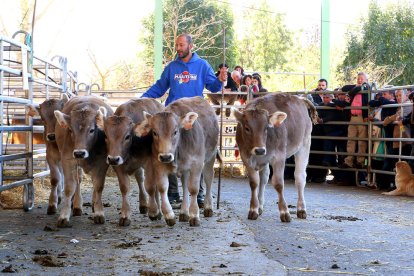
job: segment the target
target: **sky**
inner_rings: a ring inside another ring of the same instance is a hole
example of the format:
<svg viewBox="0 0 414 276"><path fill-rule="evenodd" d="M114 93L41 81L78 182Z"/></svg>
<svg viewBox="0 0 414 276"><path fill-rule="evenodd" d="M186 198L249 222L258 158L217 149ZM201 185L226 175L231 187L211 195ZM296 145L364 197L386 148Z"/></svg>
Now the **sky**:
<svg viewBox="0 0 414 276"><path fill-rule="evenodd" d="M56 55L67 57L69 70L77 71L80 81L89 80L90 73L93 67L88 56L88 50L94 53L99 63L103 66L110 66L121 60L135 57L136 53L141 49L137 39L142 31L141 19L154 11L155 0L37 0L36 14L40 17L35 23L34 37L34 52L37 56L48 59ZM286 26L294 30L307 28L320 23L321 5L321 0L267 0L275 12L284 14ZM331 0L331 44L344 43L343 36L347 26L356 20L367 11L369 0ZM19 29L19 0L0 0L0 35L10 36ZM244 10L251 6L256 1L250 0L208 0L230 3L236 16L242 14ZM32 6L35 0L27 0ZM243 24L242 20L238 23Z"/></svg>

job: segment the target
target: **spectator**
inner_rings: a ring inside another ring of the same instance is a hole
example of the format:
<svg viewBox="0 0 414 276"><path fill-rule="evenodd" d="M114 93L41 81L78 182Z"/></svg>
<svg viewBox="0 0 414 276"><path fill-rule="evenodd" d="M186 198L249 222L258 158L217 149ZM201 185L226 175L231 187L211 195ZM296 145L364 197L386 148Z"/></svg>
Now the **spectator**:
<svg viewBox="0 0 414 276"><path fill-rule="evenodd" d="M307 182L313 182L320 183L325 182L328 171L325 167L325 169L311 168L307 168ZM324 159L324 154L310 153L309 158L309 165L321 166ZM324 151L324 140L320 139L312 138L311 143L311 151ZM324 136L324 126L320 124L316 124L313 128L311 133L312 137L317 136ZM323 84L323 90L326 90L326 86L327 82L322 78L318 83L318 87ZM318 115L321 110L322 109L318 109ZM318 97L321 97L317 94L314 94ZM314 100L315 105L320 105L315 103ZM314 96L312 93L312 98ZM322 90L317 90L320 91Z"/></svg>
<svg viewBox="0 0 414 276"><path fill-rule="evenodd" d="M350 98L351 106L358 109L351 109L351 113L350 122L356 124L350 124L348 127L348 138L352 138L347 141L347 153L355 153L357 144L358 144L358 154L357 158L356 167L361 168L365 167L365 156L367 148L367 142L363 139L367 139L367 127L364 123L368 122L368 110L365 109L363 110L360 108L368 105L368 95L360 93L363 89L363 85L367 85L368 79L366 73L360 72L357 76L357 81L356 85L347 85L342 88L342 91L347 92ZM350 155L345 158L344 162L341 166L341 168L350 168L354 167L354 156ZM357 141L352 139L356 138L360 139Z"/></svg>
<svg viewBox="0 0 414 276"><path fill-rule="evenodd" d="M243 67L242 67L238 65L234 67L234 70L239 71L241 77L245 76L244 75L244 71Z"/></svg>
<svg viewBox="0 0 414 276"><path fill-rule="evenodd" d="M261 79L258 75L254 75L253 77L252 75L252 85L256 85L258 88L258 92L268 92L268 90L263 87Z"/></svg>
<svg viewBox="0 0 414 276"><path fill-rule="evenodd" d="M377 108L381 106L380 120L383 121L388 117L394 116L397 110L396 107L387 108L386 105L395 104L394 90L390 90L388 91L384 91L380 97L376 100L371 100L368 106ZM381 176L377 178L377 187L381 189L389 190L393 186L394 178L393 176L385 174L377 174ZM396 161L394 158L386 157L383 161L380 169L386 171L391 171L394 169ZM394 125L387 123L382 126L383 132L383 138L393 138L393 133ZM392 149L393 141L386 141L386 154L392 154ZM377 170L377 164L374 162L372 162L372 167Z"/></svg>
<svg viewBox="0 0 414 276"><path fill-rule="evenodd" d="M409 128L410 132L410 137L413 138L414 138L414 112L413 114L414 107L414 103L413 106L411 108L411 112L408 114L404 116L401 116L397 117L398 124L400 127L404 126ZM414 160L411 160L411 158L408 162L413 170L414 172ZM411 102L413 102L414 95L413 91L408 97ZM414 144L413 142L411 149L411 153L408 155L413 156L414 156Z"/></svg>
<svg viewBox="0 0 414 276"><path fill-rule="evenodd" d="M220 73L217 78L210 64L205 60L201 58L194 52L192 52L193 45L192 38L189 34L181 34L176 38L175 47L177 54L177 58L169 63L164 69L159 80L144 93L141 97L156 98L161 98L169 88L169 94L166 100L166 105L176 100L184 97L203 96L203 91L205 87L212 92L219 92L222 88L222 83L226 81L228 76L226 68L221 68ZM179 202L180 198L178 190L178 180L176 174L172 174L168 176L169 182L168 198L170 202ZM204 193L202 183L203 177L200 178L200 190L197 199L199 205L203 207L204 201Z"/></svg>
<svg viewBox="0 0 414 276"><path fill-rule="evenodd" d="M232 78L236 86L237 90L240 88L241 82L242 77L240 72L236 70L233 70L231 74L231 78Z"/></svg>
<svg viewBox="0 0 414 276"><path fill-rule="evenodd" d="M227 80L225 83L225 88L224 86L226 92L235 91L237 91L238 87L236 83L233 79L230 72L228 72L228 65L226 64L220 64L218 68L218 70L215 75L218 77L223 67L224 67L227 73Z"/></svg>
<svg viewBox="0 0 414 276"><path fill-rule="evenodd" d="M232 73L231 75L228 71L227 74L227 82L225 83L225 87L224 92L236 92L238 91L238 87L237 83L233 80ZM236 94L232 95L228 94L224 94L226 95L223 95L223 102L226 102L226 105L234 105L234 104L237 99L238 95ZM207 96L212 104L215 105L220 105L222 99L221 94L208 94ZM224 67L227 72L228 68L227 64L220 64L219 67L218 71L216 72L216 76L218 76L223 67ZM227 108L225 112L226 117L229 117L231 113L231 109ZM222 108L216 108L216 114L220 116L221 109ZM240 73L238 71L234 71L237 72L234 74L236 74ZM235 76L236 78L237 80L237 76Z"/></svg>
<svg viewBox="0 0 414 276"><path fill-rule="evenodd" d="M323 124L323 130L324 136L329 136L323 142L323 150L327 152L346 152L346 147L344 140L336 140L328 138L330 137L345 137L346 133L346 129L343 125L325 124L333 121L347 121L348 117L344 114L343 109L337 109L335 105L339 102L333 102L333 94L324 94L323 99L323 103L319 104L322 106L329 107L333 109L318 109L319 119L318 123ZM338 162L335 155L330 154L326 154L323 158L322 165L329 167L334 166L338 166L339 162L340 156L338 156Z"/></svg>
<svg viewBox="0 0 414 276"><path fill-rule="evenodd" d="M320 79L318 82L317 88L312 91L316 92L325 91L327 90L328 83L326 79ZM312 93L312 97L313 101L316 105L318 105L323 102L323 93Z"/></svg>

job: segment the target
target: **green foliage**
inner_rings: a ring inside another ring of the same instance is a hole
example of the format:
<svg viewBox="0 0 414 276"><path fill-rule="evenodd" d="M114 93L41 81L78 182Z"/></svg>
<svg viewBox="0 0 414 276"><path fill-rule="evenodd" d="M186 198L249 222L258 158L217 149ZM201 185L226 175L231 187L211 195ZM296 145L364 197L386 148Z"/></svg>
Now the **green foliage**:
<svg viewBox="0 0 414 276"><path fill-rule="evenodd" d="M288 31L283 22L283 18L281 14L270 12L271 8L266 1L262 1L261 3L252 7L252 9L247 9L242 16L251 22L244 33L249 35L240 38L239 49L238 47L240 57L238 63L246 69L250 71L274 71L283 69L287 63L286 54L292 45L292 33Z"/></svg>
<svg viewBox="0 0 414 276"><path fill-rule="evenodd" d="M226 27L226 57L225 59L227 64L234 64L235 50L232 12L227 4L219 4L215 1L191 0L165 0L164 5L163 18L164 22L163 31L163 59L165 64L175 58L175 40L178 35L182 33L189 33L193 36L194 49L200 56L207 59L214 69L223 61L223 35L222 28ZM141 56L145 61L148 67L152 67L153 63L154 15L152 14L143 20L144 32L141 41L145 48L144 52L146 56Z"/></svg>
<svg viewBox="0 0 414 276"><path fill-rule="evenodd" d="M413 5L407 2L399 2L391 4L385 7L381 7L375 0L370 3L368 18L362 18L358 26L348 33L347 38L348 42L345 57L343 63L337 68L344 81L354 80L357 71L366 71L371 75L370 81L375 81L380 85L388 84L401 85L411 83L414 72L414 12Z"/></svg>

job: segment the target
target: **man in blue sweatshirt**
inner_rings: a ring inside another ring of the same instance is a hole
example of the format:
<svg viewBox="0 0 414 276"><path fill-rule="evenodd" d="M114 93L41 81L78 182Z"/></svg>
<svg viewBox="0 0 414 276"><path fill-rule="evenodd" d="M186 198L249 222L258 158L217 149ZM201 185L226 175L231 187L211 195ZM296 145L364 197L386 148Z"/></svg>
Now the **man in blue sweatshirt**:
<svg viewBox="0 0 414 276"><path fill-rule="evenodd" d="M221 91L222 85L227 79L227 73L226 68L222 67L217 77L210 64L205 60L201 58L195 53L192 52L193 45L192 38L189 34L182 34L177 37L175 45L177 58L169 63L164 69L160 79L145 92L141 97L154 98L159 98L163 96L169 88L169 93L165 103L166 105L178 99L185 97L203 96L203 91L205 87L212 92L216 92ZM178 191L178 181L176 175L169 175L169 185L168 196L171 203L179 202L180 197ZM201 184L202 178L200 184L200 191L197 200L199 205L203 207L204 199L204 195L203 188Z"/></svg>

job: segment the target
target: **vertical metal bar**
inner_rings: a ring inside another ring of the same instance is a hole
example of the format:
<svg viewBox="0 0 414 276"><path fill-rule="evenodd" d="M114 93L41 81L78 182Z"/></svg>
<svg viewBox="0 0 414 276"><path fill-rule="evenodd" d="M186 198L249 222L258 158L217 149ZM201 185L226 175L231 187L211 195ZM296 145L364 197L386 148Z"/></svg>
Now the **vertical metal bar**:
<svg viewBox="0 0 414 276"><path fill-rule="evenodd" d="M321 13L321 63L320 61L321 67L321 76L329 81L330 79L330 0L322 0Z"/></svg>
<svg viewBox="0 0 414 276"><path fill-rule="evenodd" d="M219 143L219 147L220 155L222 152L222 142L223 122L223 110L224 92L224 88L225 84L223 81L222 86L221 94L220 113L220 124ZM217 209L221 208L220 207L220 203L221 183L221 177L222 165L220 165L219 168L218 184L217 201ZM226 33L225 28L224 26L222 30L223 34L223 69L225 64L226 37Z"/></svg>
<svg viewBox="0 0 414 276"><path fill-rule="evenodd" d="M163 42L163 0L156 0L155 3L155 13L154 36L154 81L160 78L162 71L162 64Z"/></svg>
<svg viewBox="0 0 414 276"><path fill-rule="evenodd" d="M1 36L0 37L0 65L3 65L4 61L3 53L4 49L4 43ZM4 91L3 83L4 79L4 71L0 69L0 96L2 96ZM4 103L3 99L0 99L0 124L3 125L3 116L4 112L3 111L4 107ZM4 186L3 185L3 161L0 161L0 187ZM3 153L3 132L4 131L0 130L0 139L1 137L0 146L0 155L4 154Z"/></svg>

